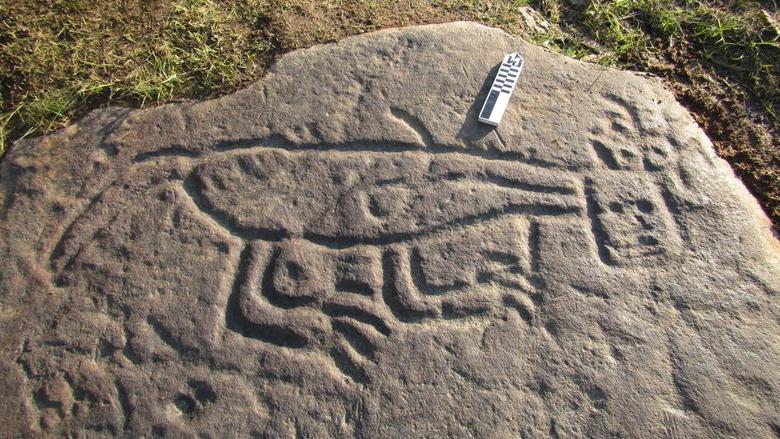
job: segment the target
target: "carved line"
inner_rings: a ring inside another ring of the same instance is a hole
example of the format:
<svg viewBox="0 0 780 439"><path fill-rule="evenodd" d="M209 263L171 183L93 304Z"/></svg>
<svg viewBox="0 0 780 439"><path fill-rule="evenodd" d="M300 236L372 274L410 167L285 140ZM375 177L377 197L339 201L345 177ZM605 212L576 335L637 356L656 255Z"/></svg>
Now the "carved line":
<svg viewBox="0 0 780 439"><path fill-rule="evenodd" d="M372 327L381 334L388 337L391 333L390 327L379 317L364 310L354 306L332 303L328 303L322 306L322 311L327 315L334 318L341 317L347 317L368 325Z"/></svg>
<svg viewBox="0 0 780 439"><path fill-rule="evenodd" d="M127 391L124 385L120 381L119 379L116 379L114 383L117 391L118 401L124 418L122 426L122 432L127 432L129 427L130 422L133 411L132 407L130 403Z"/></svg>
<svg viewBox="0 0 780 439"><path fill-rule="evenodd" d="M358 327L347 319L337 319L339 318L331 320L332 329L336 332L341 334L347 342L351 345L354 350L365 358L373 362L375 361L376 347L373 342L358 329Z"/></svg>
<svg viewBox="0 0 780 439"><path fill-rule="evenodd" d="M198 190L202 186L202 182L192 173L184 181L182 187L186 195L201 212L209 217L221 227L233 235L246 240L252 240L261 239L266 241L277 242L290 237L286 232L268 229L254 228L245 227L235 223L234 220L211 204L209 200L201 195Z"/></svg>
<svg viewBox="0 0 780 439"><path fill-rule="evenodd" d="M77 260L80 256L88 243L94 241L98 235L102 233L123 213L132 205L128 204L110 217L103 226L95 229L90 235L90 239L82 242L78 244L78 250L66 259L65 264L61 264L61 269L57 269L56 259L65 255L64 247L71 237L71 231L62 235L54 251L50 257L50 268L59 275L54 278L54 284L59 287L66 287L65 277L63 273L73 269ZM81 217L73 222L69 228L73 229ZM88 211L88 209L82 212L84 218Z"/></svg>
<svg viewBox="0 0 780 439"><path fill-rule="evenodd" d="M586 212L591 224L591 234L596 245L597 249L597 253L601 262L610 265L614 265L605 245L607 240L607 236L598 217L600 209L595 200L594 196L593 181L586 178L585 181L584 190L586 201Z"/></svg>
<svg viewBox="0 0 780 439"><path fill-rule="evenodd" d="M147 322L159 338L168 346L176 352L181 358L190 358L196 356L198 353L196 349L192 347L183 345L155 316L147 316Z"/></svg>
<svg viewBox="0 0 780 439"><path fill-rule="evenodd" d="M553 216L576 215L580 213L580 206L564 206L538 203L540 204L519 204L511 205L502 209L495 208L484 213L457 219L439 226L424 228L417 232L387 234L377 237L353 238L335 237L306 232L300 237L316 244L333 249L342 249L360 245L385 245L407 241L447 228L463 228L473 224L511 214L538 216ZM243 226L236 224L232 218L212 205L208 199L200 194L198 189L202 184L195 175L191 174L184 181L182 186L183 192L203 214L210 218L218 225L233 235L242 239L251 240L261 239L265 241L277 242L294 237L289 232L269 229Z"/></svg>
<svg viewBox="0 0 780 439"><path fill-rule="evenodd" d="M114 186L123 176L118 176L105 185L97 194L93 196L85 206L81 209L79 211L65 228L60 236L62 236L55 245L49 255L49 260L52 261L60 257L64 256L65 251L64 248L66 240L72 233L76 225L81 220L86 217L89 212L96 206L106 192Z"/></svg>
<svg viewBox="0 0 780 439"><path fill-rule="evenodd" d="M529 247L528 251L530 262L530 270L535 273L539 272L541 259L540 236L540 227L539 223L535 221L531 221L529 225L528 242Z"/></svg>
<svg viewBox="0 0 780 439"><path fill-rule="evenodd" d="M350 357L349 353L344 346L338 345L330 349L329 353L332 358L337 369L356 383L364 384L368 382L368 377L366 373L359 364Z"/></svg>
<svg viewBox="0 0 780 439"><path fill-rule="evenodd" d="M611 93L608 93L604 95L606 99L611 101L622 108L630 117L635 128L641 132L646 131L642 129L641 122L641 118L638 110L635 105L631 104L623 98Z"/></svg>
<svg viewBox="0 0 780 439"><path fill-rule="evenodd" d="M410 241L445 229L459 230L478 223L498 218L505 215L550 216L565 216L570 215L579 216L581 207L575 206L564 206L545 204L539 204L519 204L511 205L502 209L494 208L484 213L465 217L438 226L425 228L416 232L396 233L383 235L378 237L352 238L335 237L307 232L303 234L302 238L321 246L333 249L343 249L359 245L367 245L382 246Z"/></svg>
<svg viewBox="0 0 780 439"><path fill-rule="evenodd" d="M499 175L492 171L487 171L476 174L468 174L451 172L441 176L441 180L454 181L475 181L479 183L486 183L505 188L530 192L553 194L572 195L576 193L574 188L563 186L556 186L525 182L506 177ZM428 175L430 181L435 181L436 177Z"/></svg>
<svg viewBox="0 0 780 439"><path fill-rule="evenodd" d="M403 270L401 265L404 259L397 249L389 248L384 253L382 257L382 264L384 280L383 285L383 297L384 301L396 319L402 322L409 323L419 322L428 319L437 317L438 313L420 301L410 289L408 283L403 277Z"/></svg>
<svg viewBox="0 0 780 439"><path fill-rule="evenodd" d="M596 154L597 158L609 169L614 170L619 170L620 167L612 152L601 142L597 140L593 140L595 141L591 142L593 149Z"/></svg>
<svg viewBox="0 0 780 439"><path fill-rule="evenodd" d="M402 123L408 127L408 129L415 133L423 145L427 147L435 145L436 143L433 136L424 124L417 118L403 110L395 107L390 107L390 114Z"/></svg>
<svg viewBox="0 0 780 439"><path fill-rule="evenodd" d="M139 153L132 159L137 163L148 161L160 157L172 157L195 158L199 157L201 155L196 151L188 150L182 147L170 147L157 150Z"/></svg>
<svg viewBox="0 0 780 439"><path fill-rule="evenodd" d="M516 310L521 318L529 325L533 323L533 315L526 305L521 302L515 297L511 295L505 295L503 298L503 302L505 306L508 306Z"/></svg>
<svg viewBox="0 0 780 439"><path fill-rule="evenodd" d="M343 277L338 278L335 284L335 290L340 293L356 294L363 296L372 296L374 292L373 288L369 284L351 279L346 278L342 276Z"/></svg>
<svg viewBox="0 0 780 439"><path fill-rule="evenodd" d="M283 309L291 309L296 307L307 306L314 302L314 298L310 297L303 297L293 298L280 294L273 284L273 274L277 268L277 264L281 253L277 247L274 251L263 273L261 283L261 293L272 306Z"/></svg>
<svg viewBox="0 0 780 439"><path fill-rule="evenodd" d="M677 338L675 334L670 331L667 336L667 348L668 362L671 369L671 376L674 392L678 398L683 410L692 412L697 415L701 414L697 403L689 391L689 384L686 378L680 355L677 348Z"/></svg>
<svg viewBox="0 0 780 439"><path fill-rule="evenodd" d="M512 253L499 251L482 251L481 254L486 258L493 262L496 262L505 266L514 266L516 267L511 267L512 271L522 271L518 265L520 261L518 257Z"/></svg>
<svg viewBox="0 0 780 439"><path fill-rule="evenodd" d="M457 306L451 302L443 302L441 306L441 318L444 320L460 320L476 316L480 316L488 313L492 310L490 305L482 304L465 308Z"/></svg>
<svg viewBox="0 0 780 439"><path fill-rule="evenodd" d="M669 185L661 185L660 194L666 208L673 220L676 230L670 230L670 234L676 232L679 237L689 238L690 234L688 227L684 222L683 216L684 212L683 211L685 207L682 201L670 190Z"/></svg>
<svg viewBox="0 0 780 439"><path fill-rule="evenodd" d="M184 152L189 151L179 147L166 148L161 150L141 153L135 156L134 161L139 163L159 158L185 156L193 158L208 156L212 153L222 153L240 149L247 149L255 147L275 148L282 149L292 152L301 151L313 151L322 152L326 151L347 152L423 152L434 154L458 153L487 160L498 160L513 163L519 162L542 168L557 169L578 170L579 166L554 163L541 159L530 157L517 151L480 149L472 147L464 148L455 146L436 143L431 134L418 119L402 110L395 109L391 111L397 119L402 121L419 136L423 143L421 144L390 140L382 141L368 139L338 143L324 142L313 144L295 144L279 134L263 137L241 139L217 142L210 146L210 150L206 152Z"/></svg>

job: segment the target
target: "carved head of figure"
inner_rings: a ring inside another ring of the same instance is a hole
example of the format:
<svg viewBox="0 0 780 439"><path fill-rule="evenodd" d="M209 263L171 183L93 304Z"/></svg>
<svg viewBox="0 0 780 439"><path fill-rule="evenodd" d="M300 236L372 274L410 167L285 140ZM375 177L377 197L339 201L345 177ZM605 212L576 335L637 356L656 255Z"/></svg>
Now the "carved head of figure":
<svg viewBox="0 0 780 439"><path fill-rule="evenodd" d="M623 265L643 263L650 261L659 261L677 247L677 238L672 217L654 185L634 174L626 175L616 173L612 175L586 181L586 194L588 202L588 209L601 259L606 263L613 265Z"/></svg>

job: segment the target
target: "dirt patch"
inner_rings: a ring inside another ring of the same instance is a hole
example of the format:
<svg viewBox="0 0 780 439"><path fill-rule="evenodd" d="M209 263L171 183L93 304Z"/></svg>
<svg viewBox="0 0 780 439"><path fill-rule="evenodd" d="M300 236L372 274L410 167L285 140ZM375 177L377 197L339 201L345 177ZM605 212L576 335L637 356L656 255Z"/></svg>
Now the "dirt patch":
<svg viewBox="0 0 780 439"><path fill-rule="evenodd" d="M729 81L729 73L706 67L695 61L689 50L675 53L665 53L665 62L653 65L648 70L662 77L680 102L690 111L697 122L705 131L712 142L719 156L727 160L735 172L758 200L773 223L775 233L780 232L780 148L777 143L780 138L780 126L772 111L778 110L776 97L757 96L753 88L743 83Z"/></svg>
<svg viewBox="0 0 780 439"><path fill-rule="evenodd" d="M687 84L675 81L668 81L675 94L703 128L713 142L718 155L727 160L740 178L760 202L773 222L776 233L780 224L780 150L777 145L778 131L772 125L755 121L762 116L755 114L756 110L751 108L751 100L744 92L735 90L727 91L720 85L710 79L710 81L694 80ZM700 78L706 74L692 73Z"/></svg>

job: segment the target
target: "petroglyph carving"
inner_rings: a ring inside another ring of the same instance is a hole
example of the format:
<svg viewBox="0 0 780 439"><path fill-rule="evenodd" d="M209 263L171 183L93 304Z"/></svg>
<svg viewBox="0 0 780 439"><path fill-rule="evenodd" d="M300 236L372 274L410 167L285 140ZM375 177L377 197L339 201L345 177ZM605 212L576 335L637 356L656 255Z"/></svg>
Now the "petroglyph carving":
<svg viewBox="0 0 780 439"><path fill-rule="evenodd" d="M510 291L531 292L540 279L533 271L537 235L532 235L530 217L559 216L579 217L583 212L575 181L564 173L557 177L531 166L507 160L486 159L459 153L375 152L354 147L349 151L289 151L273 147L219 157L196 166L183 184L195 204L229 232L247 241L243 264L247 269L230 303L234 329L242 334L281 346L312 349L329 354L338 368L358 382L365 380L364 364L373 360L377 344L402 324L414 324L442 319L487 317L498 312ZM335 183L328 185L311 184L324 181ZM450 264L457 258L456 271Z"/></svg>
<svg viewBox="0 0 780 439"><path fill-rule="evenodd" d="M222 145L221 151L203 157L171 151L142 157L138 163L180 156L191 163L178 196L189 198L194 206L230 234L246 242L226 314L228 329L281 347L318 351L330 357L336 367L359 383L367 379L365 367L376 360L377 349L385 338L409 325L444 322L465 318L488 319L520 303L545 281L539 272L539 220L545 217L576 221L589 220L598 255L604 264L623 266L654 261L678 248L674 223L650 181L626 177L631 170L640 169L652 152L631 139L622 139L627 152L594 141L595 154L616 178L594 179L574 172L487 153L483 150L457 148L435 144L422 123L404 112L408 128L417 132L424 145L354 143L339 145L250 147ZM637 124L628 105L617 105L615 123ZM52 267L66 267L61 251L53 253Z"/></svg>
<svg viewBox="0 0 780 439"><path fill-rule="evenodd" d="M591 130L591 145L600 162L609 170L625 170L658 172L664 169L675 160L675 142L666 119L658 109L640 108L622 98L607 94L604 100L607 118L599 119Z"/></svg>
<svg viewBox="0 0 780 439"><path fill-rule="evenodd" d="M0 288L2 333L0 436L219 437L227 432L239 437L595 436L771 437L778 429L778 293L777 246L757 205L721 160L690 116L658 82L565 59L481 25L459 24L385 31L286 55L258 84L219 99L136 110L104 110L45 138L23 140L3 157ZM523 51L529 66L498 130L479 125L476 116L493 74L489 68L506 49Z"/></svg>
<svg viewBox="0 0 780 439"><path fill-rule="evenodd" d="M591 218L594 236L598 246L601 259L607 264L622 265L647 263L674 252L679 245L679 237L676 232L672 218L651 182L634 175L617 174L609 178L587 179L585 191L588 202L588 211Z"/></svg>

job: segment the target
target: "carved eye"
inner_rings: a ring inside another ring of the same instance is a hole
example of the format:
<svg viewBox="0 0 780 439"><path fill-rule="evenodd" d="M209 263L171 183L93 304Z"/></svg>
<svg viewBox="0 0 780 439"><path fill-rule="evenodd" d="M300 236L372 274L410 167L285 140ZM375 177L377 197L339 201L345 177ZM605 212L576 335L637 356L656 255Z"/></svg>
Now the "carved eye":
<svg viewBox="0 0 780 439"><path fill-rule="evenodd" d="M622 214L624 213L624 205L618 202L611 202L609 205L609 209L613 212L615 213Z"/></svg>
<svg viewBox="0 0 780 439"><path fill-rule="evenodd" d="M639 210L643 213L650 213L654 211L654 207L651 201L650 201L646 199L640 199L636 201L636 205Z"/></svg>
<svg viewBox="0 0 780 439"><path fill-rule="evenodd" d="M375 217L380 218L390 216L399 216L408 211L411 203L412 193L408 188L396 186L389 186L376 189L368 194L367 205L369 212Z"/></svg>
<svg viewBox="0 0 780 439"><path fill-rule="evenodd" d="M288 277L295 281L301 281L305 279L306 275L304 267L298 263L294 261L285 261L284 267L287 273L286 273Z"/></svg>
<svg viewBox="0 0 780 439"><path fill-rule="evenodd" d="M275 293L285 298L284 300L300 305L322 296L326 290L324 286L332 283L331 266L323 259L321 254L300 243L296 243L285 246L274 262L272 277L273 289Z"/></svg>

